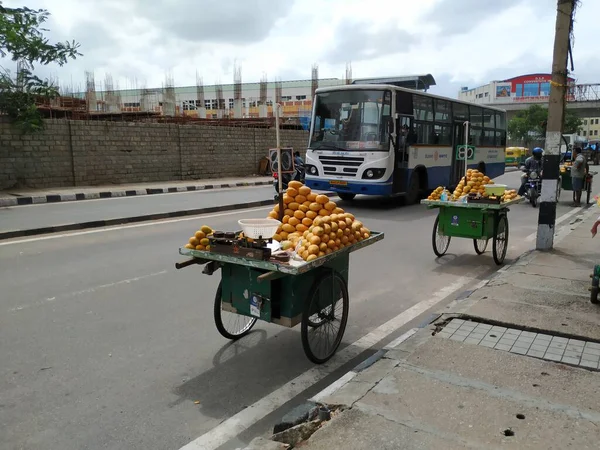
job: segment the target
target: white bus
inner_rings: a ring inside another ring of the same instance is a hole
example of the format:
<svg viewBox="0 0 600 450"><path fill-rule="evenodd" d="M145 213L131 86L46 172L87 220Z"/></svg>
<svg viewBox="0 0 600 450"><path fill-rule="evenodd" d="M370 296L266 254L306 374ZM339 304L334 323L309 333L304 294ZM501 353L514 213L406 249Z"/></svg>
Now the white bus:
<svg viewBox="0 0 600 450"><path fill-rule="evenodd" d="M505 169L506 111L497 108L486 107L391 85L365 84L317 89L314 100L306 162L306 185L316 190L335 191L343 200L351 200L358 194L384 196L405 195L408 203L416 203L424 192L439 186L454 188L464 174L464 161L457 160L457 146L465 144L465 120L470 122L470 144L475 147L473 158L468 160L468 167L478 168L492 178L502 175Z"/></svg>

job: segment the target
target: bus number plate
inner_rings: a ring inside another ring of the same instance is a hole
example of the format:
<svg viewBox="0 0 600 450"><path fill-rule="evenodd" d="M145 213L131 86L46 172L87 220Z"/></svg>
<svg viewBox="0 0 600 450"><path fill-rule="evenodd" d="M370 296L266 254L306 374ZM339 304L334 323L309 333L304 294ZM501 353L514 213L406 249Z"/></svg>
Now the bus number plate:
<svg viewBox="0 0 600 450"><path fill-rule="evenodd" d="M347 181L335 180L330 180L330 185L345 186L347 186Z"/></svg>

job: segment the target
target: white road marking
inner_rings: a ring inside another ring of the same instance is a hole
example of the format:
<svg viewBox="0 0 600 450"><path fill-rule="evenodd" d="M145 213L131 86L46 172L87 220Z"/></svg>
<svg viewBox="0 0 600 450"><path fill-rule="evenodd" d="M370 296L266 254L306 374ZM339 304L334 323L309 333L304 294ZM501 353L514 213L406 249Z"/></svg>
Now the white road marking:
<svg viewBox="0 0 600 450"><path fill-rule="evenodd" d="M418 330L418 328L413 328L397 338L390 342L384 349L389 350L396 348L399 345L414 335Z"/></svg>
<svg viewBox="0 0 600 450"><path fill-rule="evenodd" d="M167 269L162 271L153 273L123 280L96 286L82 290L69 293L62 295L59 299L79 296L80 295L94 292L98 290L118 286L123 284L127 284L167 273ZM57 297L49 297L34 303L22 305L9 309L9 312L15 312L46 304L50 302L56 301Z"/></svg>
<svg viewBox="0 0 600 450"><path fill-rule="evenodd" d="M260 207L262 208L244 209L240 209L227 212L212 214L203 214L179 218L175 219L171 219L152 221L136 224L127 224L107 227L90 230L57 234L52 234L40 235L32 238L28 238L13 240L8 240L5 242L0 242L0 246L19 244L44 240L54 239L106 232L117 231L125 229L137 228L162 225L186 221L218 217L272 209L272 207Z"/></svg>
<svg viewBox="0 0 600 450"><path fill-rule="evenodd" d="M325 398L331 395L335 392L341 388L355 377L357 373L353 371L350 371L344 375L337 380L326 388L311 398L310 400L314 402L321 402Z"/></svg>
<svg viewBox="0 0 600 450"><path fill-rule="evenodd" d="M193 441L184 446L180 450L211 450L219 447L286 403L330 374L365 350L371 347L391 333L420 315L466 284L472 282L474 278L464 276L458 278L454 283L441 289L427 300L421 301L380 326L337 353L327 363L313 367L256 402L252 405L244 409Z"/></svg>
<svg viewBox="0 0 600 450"><path fill-rule="evenodd" d="M580 210L582 209L576 208L567 213L564 214L555 220L555 225L557 225L565 221L572 216L582 211ZM527 236L525 239L526 242L530 242L535 240L537 235L537 231Z"/></svg>

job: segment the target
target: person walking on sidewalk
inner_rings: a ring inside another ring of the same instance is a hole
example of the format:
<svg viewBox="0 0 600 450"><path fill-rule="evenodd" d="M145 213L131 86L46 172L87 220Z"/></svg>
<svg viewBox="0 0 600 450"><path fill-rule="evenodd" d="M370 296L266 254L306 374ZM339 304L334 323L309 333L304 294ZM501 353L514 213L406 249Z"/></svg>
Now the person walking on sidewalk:
<svg viewBox="0 0 600 450"><path fill-rule="evenodd" d="M571 168L571 172L573 195L574 206L577 207L581 206L581 197L583 188L584 180L586 173L586 162L584 157L582 154L582 150L579 146L574 149L575 158L573 164Z"/></svg>

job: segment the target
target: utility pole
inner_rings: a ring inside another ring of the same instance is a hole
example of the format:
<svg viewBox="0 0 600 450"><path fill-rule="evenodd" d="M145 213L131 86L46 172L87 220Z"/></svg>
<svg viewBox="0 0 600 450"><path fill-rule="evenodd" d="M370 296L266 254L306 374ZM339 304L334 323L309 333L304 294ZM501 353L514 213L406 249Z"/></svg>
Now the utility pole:
<svg viewBox="0 0 600 450"><path fill-rule="evenodd" d="M559 180L560 146L563 130L567 83L567 65L574 14L578 0L557 0L557 12L552 69L552 77L549 101L546 135L546 146L544 154L541 200L539 209L538 226L536 244L537 250L551 250L553 246L556 215L557 189Z"/></svg>

